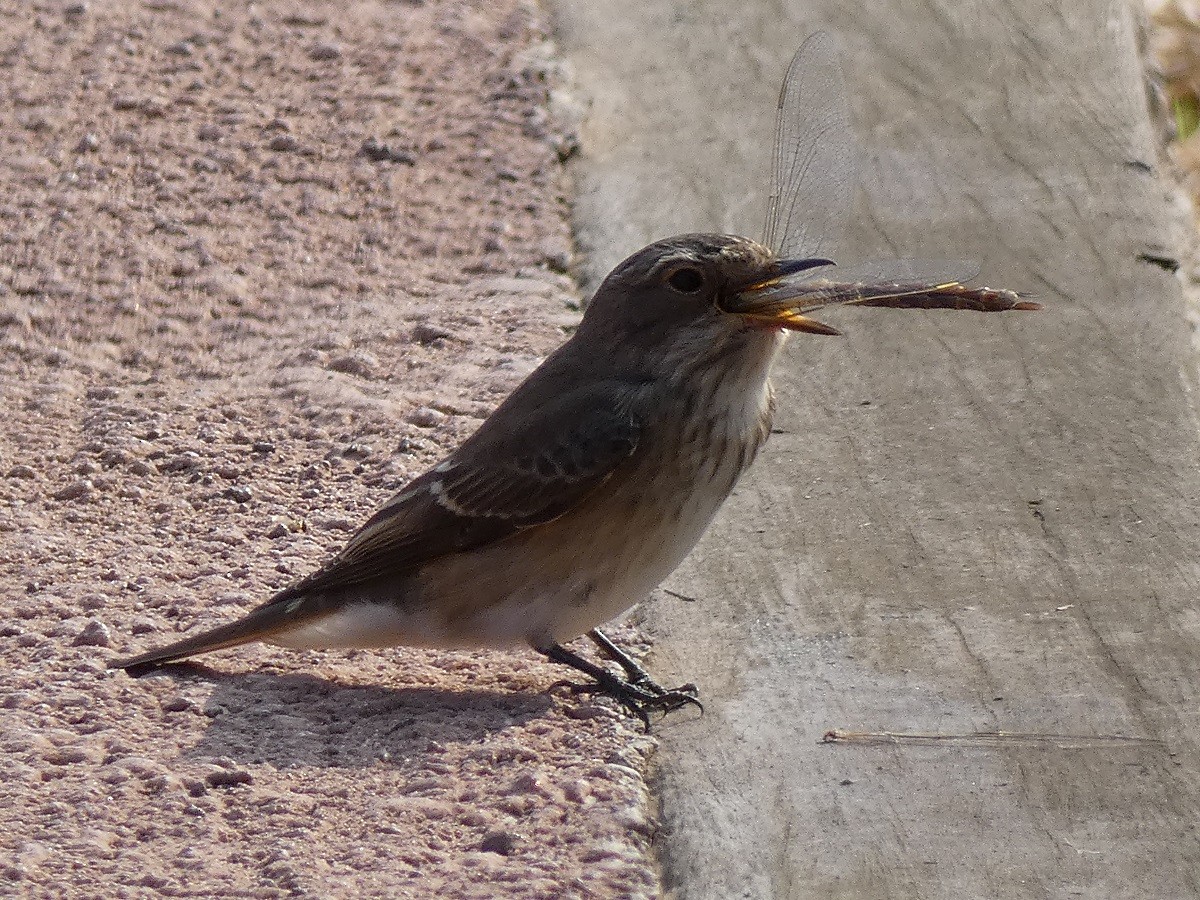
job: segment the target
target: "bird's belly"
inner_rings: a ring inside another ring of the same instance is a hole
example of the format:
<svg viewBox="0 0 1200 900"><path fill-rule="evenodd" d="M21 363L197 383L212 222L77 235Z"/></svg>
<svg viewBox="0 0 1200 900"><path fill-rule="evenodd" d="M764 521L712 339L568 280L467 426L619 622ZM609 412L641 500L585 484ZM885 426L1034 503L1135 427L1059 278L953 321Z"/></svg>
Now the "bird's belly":
<svg viewBox="0 0 1200 900"><path fill-rule="evenodd" d="M477 550L452 554L424 565L395 596L382 594L367 586L332 614L271 638L271 642L294 648L417 646L444 647L508 647L526 645L543 648L572 639L624 612L643 599L681 563L694 546L766 436L766 394L760 403L747 404L745 421L725 419L732 427L719 431L711 426L688 440L673 443L675 453L642 459L632 469L617 473L567 514Z"/></svg>
<svg viewBox="0 0 1200 900"><path fill-rule="evenodd" d="M423 575L426 600L449 613L443 632L454 635L449 644L506 646L525 643L541 648L575 638L626 611L649 594L692 550L753 452L670 460L674 477L662 478L662 466L646 465L646 470L606 483L575 510L554 521L514 536L482 551L451 559Z"/></svg>

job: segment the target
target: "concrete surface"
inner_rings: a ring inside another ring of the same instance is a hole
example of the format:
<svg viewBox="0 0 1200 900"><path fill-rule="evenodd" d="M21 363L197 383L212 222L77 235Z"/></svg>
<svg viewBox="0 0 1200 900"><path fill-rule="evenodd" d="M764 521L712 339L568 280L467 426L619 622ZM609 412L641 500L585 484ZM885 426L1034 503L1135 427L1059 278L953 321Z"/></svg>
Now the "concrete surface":
<svg viewBox="0 0 1200 900"><path fill-rule="evenodd" d="M594 274L655 236L707 228L759 232L773 100L789 54L820 24L841 34L855 115L868 150L863 195L844 257L884 252L981 258L984 282L1035 291L1047 306L1041 314L980 318L963 314L859 311L829 317L847 337L795 339L779 376L779 432L699 550L667 586L694 604L663 594L647 611L661 678L698 681L708 705L706 717L661 728L662 855L668 893L682 897L1173 898L1200 896L1196 685L1199 671L1195 368L1177 282L1138 255L1172 246L1172 232L1147 117L1133 25L1123 5L1017 2L746 5L559 1L558 38L592 104L579 165L578 229ZM1002 731L1035 737L821 744L827 729L957 735Z"/></svg>

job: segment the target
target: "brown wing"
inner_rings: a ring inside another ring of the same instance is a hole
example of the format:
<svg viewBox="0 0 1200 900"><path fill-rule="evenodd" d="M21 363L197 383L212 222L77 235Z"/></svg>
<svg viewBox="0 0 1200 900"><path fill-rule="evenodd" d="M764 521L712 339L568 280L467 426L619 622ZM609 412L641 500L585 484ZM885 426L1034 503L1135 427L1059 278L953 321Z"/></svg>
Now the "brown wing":
<svg viewBox="0 0 1200 900"><path fill-rule="evenodd" d="M361 583L385 574L399 574L446 554L469 550L559 517L609 478L615 468L636 450L640 427L624 400L629 393L612 384L572 392L530 410L527 404L505 405L451 456L401 490L356 533L344 549L325 566L275 597L272 602L313 592Z"/></svg>

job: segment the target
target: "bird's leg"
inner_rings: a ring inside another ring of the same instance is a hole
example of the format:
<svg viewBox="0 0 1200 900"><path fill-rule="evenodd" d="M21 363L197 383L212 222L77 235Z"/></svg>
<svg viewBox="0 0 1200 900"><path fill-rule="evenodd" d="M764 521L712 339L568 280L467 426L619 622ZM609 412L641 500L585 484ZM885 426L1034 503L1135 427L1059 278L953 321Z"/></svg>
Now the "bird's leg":
<svg viewBox="0 0 1200 900"><path fill-rule="evenodd" d="M598 629L593 629L587 633L591 639L607 657L618 664L624 671L630 684L642 686L655 693L664 693L663 689L655 683L647 671L631 657L622 650Z"/></svg>
<svg viewBox="0 0 1200 900"><path fill-rule="evenodd" d="M630 684L641 687L656 694L679 693L696 694L698 690L695 684L689 683L672 690L666 689L653 680L648 671L623 651L609 638L598 629L593 629L587 634L607 657L618 664L625 672Z"/></svg>
<svg viewBox="0 0 1200 900"><path fill-rule="evenodd" d="M571 667L594 679L594 683L582 685L570 684L572 690L578 692L602 692L614 698L631 713L641 719L646 730L650 729L650 711L670 712L690 703L704 709L693 693L686 690L668 691L654 685L658 692L619 677L608 670L559 645L555 644L538 651L551 660Z"/></svg>

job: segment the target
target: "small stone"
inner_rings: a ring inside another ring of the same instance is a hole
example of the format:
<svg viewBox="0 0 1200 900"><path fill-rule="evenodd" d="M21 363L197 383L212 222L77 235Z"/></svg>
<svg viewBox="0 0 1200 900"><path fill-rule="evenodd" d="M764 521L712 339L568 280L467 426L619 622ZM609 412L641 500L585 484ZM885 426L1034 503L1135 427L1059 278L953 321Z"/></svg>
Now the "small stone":
<svg viewBox="0 0 1200 900"><path fill-rule="evenodd" d="M591 796L591 789L589 784L580 778L575 780L569 781L562 786L563 792L566 799L572 802L581 804L587 802Z"/></svg>
<svg viewBox="0 0 1200 900"><path fill-rule="evenodd" d="M139 617L132 622L130 630L133 635L140 635L150 633L156 633L159 629L158 625L156 621L147 617Z"/></svg>
<svg viewBox="0 0 1200 900"><path fill-rule="evenodd" d="M509 785L505 791L506 794L527 794L532 793L541 794L545 794L545 789L539 780L537 776L531 773L525 773L514 779Z"/></svg>
<svg viewBox="0 0 1200 900"><path fill-rule="evenodd" d="M307 466L301 473L301 480L306 481L310 481L319 480L331 470L331 465L327 460L323 460L318 463Z"/></svg>
<svg viewBox="0 0 1200 900"><path fill-rule="evenodd" d="M191 164L192 170L198 173L207 174L213 174L221 171L220 165L212 160L204 158L195 158Z"/></svg>
<svg viewBox="0 0 1200 900"><path fill-rule="evenodd" d="M585 720L610 717L611 713L605 708L597 704L587 703L577 705L564 707L563 713L569 718L577 720Z"/></svg>
<svg viewBox="0 0 1200 900"><path fill-rule="evenodd" d="M180 40L168 46L165 50L166 53L179 56L191 56L194 52L194 46L189 40Z"/></svg>
<svg viewBox="0 0 1200 900"><path fill-rule="evenodd" d="M109 630L105 624L97 620L90 620L73 642L73 646L86 646L107 647L111 646Z"/></svg>
<svg viewBox="0 0 1200 900"><path fill-rule="evenodd" d="M428 407L419 407L406 417L407 422L418 427L430 428L438 425L447 418L445 414L435 409Z"/></svg>
<svg viewBox="0 0 1200 900"><path fill-rule="evenodd" d="M273 539L278 539L288 536L290 532L286 525L281 522L277 522L267 533L266 537Z"/></svg>
<svg viewBox="0 0 1200 900"><path fill-rule="evenodd" d="M565 163L578 153L580 146L579 138L573 134L552 134L547 136L546 142L554 151L560 163Z"/></svg>
<svg viewBox="0 0 1200 900"><path fill-rule="evenodd" d="M171 275L177 278L183 278L194 274L199 270L199 265L196 261L182 256L175 259L168 270Z"/></svg>
<svg viewBox="0 0 1200 900"><path fill-rule="evenodd" d="M328 369L364 378L369 377L379 365L378 359L369 353L360 351L335 357L328 362Z"/></svg>
<svg viewBox="0 0 1200 900"><path fill-rule="evenodd" d="M314 46L309 53L310 58L316 61L326 61L339 59L343 53L338 45L330 43L324 43Z"/></svg>
<svg viewBox="0 0 1200 900"><path fill-rule="evenodd" d="M239 485L235 485L227 489L223 492L224 496L236 502L241 503L249 502L252 498L252 491L247 487Z"/></svg>
<svg viewBox="0 0 1200 900"><path fill-rule="evenodd" d="M141 779L146 780L161 776L164 768L157 762L147 757L130 755L114 759L111 765L122 769Z"/></svg>
<svg viewBox="0 0 1200 900"><path fill-rule="evenodd" d="M416 156L408 151L393 148L373 138L367 138L360 147L360 154L370 160L376 162L393 162L412 166L416 164Z"/></svg>
<svg viewBox="0 0 1200 900"><path fill-rule="evenodd" d="M542 262L549 270L558 274L565 274L569 272L571 261L570 252L549 242L543 244L540 250L542 257Z"/></svg>
<svg viewBox="0 0 1200 900"><path fill-rule="evenodd" d="M253 784L253 776L249 771L238 769L229 769L217 768L207 774L204 780L209 787L223 787Z"/></svg>
<svg viewBox="0 0 1200 900"><path fill-rule="evenodd" d="M9 478L17 478L27 480L31 480L36 479L37 475L36 471L28 465L18 464L11 467L5 475Z"/></svg>
<svg viewBox="0 0 1200 900"><path fill-rule="evenodd" d="M501 830L493 830L486 833L481 840L479 847L481 851L494 853L504 856L509 856L516 847L517 840L515 835L510 832Z"/></svg>
<svg viewBox="0 0 1200 900"><path fill-rule="evenodd" d="M44 758L50 765L72 765L82 763L88 761L88 754L83 750L79 748L66 747L66 748L53 749L45 754Z"/></svg>
<svg viewBox="0 0 1200 900"><path fill-rule="evenodd" d="M299 149L299 143L294 136L287 134L280 134L273 137L268 144L268 148L273 151L280 152L293 152Z"/></svg>
<svg viewBox="0 0 1200 900"><path fill-rule="evenodd" d="M89 132L83 135L76 146L76 152L95 152L99 150L100 146L100 141L97 135Z"/></svg>
<svg viewBox="0 0 1200 900"><path fill-rule="evenodd" d="M304 13L294 13L285 15L281 21L286 25L300 27L319 27L325 25L328 20L326 16L315 15Z"/></svg>
<svg viewBox="0 0 1200 900"><path fill-rule="evenodd" d="M202 781L198 779L190 777L186 777L182 779L182 783L187 792L191 797L196 798L204 796L208 791L208 786Z"/></svg>
<svg viewBox="0 0 1200 900"><path fill-rule="evenodd" d="M197 131L197 136L199 140L213 142L221 140L224 136L224 131L219 126L210 123L201 126Z"/></svg>
<svg viewBox="0 0 1200 900"><path fill-rule="evenodd" d="M190 472L199 468L201 461L199 454L193 451L187 451L166 461L159 465L159 472L166 473Z"/></svg>
<svg viewBox="0 0 1200 900"><path fill-rule="evenodd" d="M143 114L148 118L164 118L170 105L167 100L161 97L152 96L146 98L139 103L138 107Z"/></svg>
<svg viewBox="0 0 1200 900"><path fill-rule="evenodd" d="M91 492L93 485L91 481L85 478L77 480L59 490L52 495L53 499L61 501L69 501L84 498Z"/></svg>
<svg viewBox="0 0 1200 900"><path fill-rule="evenodd" d="M103 783L114 786L126 783L130 778L128 773L120 769L109 766L101 770L100 779Z"/></svg>
<svg viewBox="0 0 1200 900"><path fill-rule="evenodd" d="M268 441L255 441L251 447L252 451L256 453L271 453L275 451L275 445Z"/></svg>
<svg viewBox="0 0 1200 900"><path fill-rule="evenodd" d="M414 328L412 334L412 341L424 345L434 344L453 337L453 333L445 328L427 323L419 323Z"/></svg>

